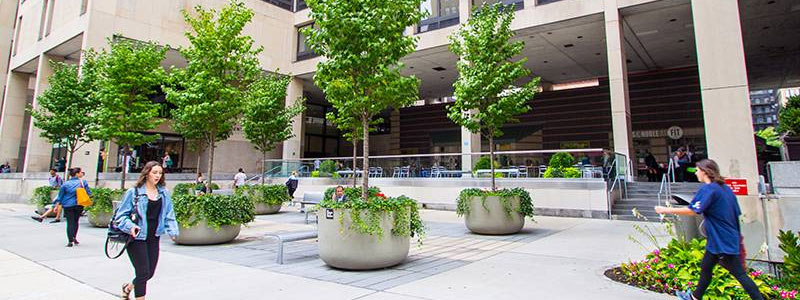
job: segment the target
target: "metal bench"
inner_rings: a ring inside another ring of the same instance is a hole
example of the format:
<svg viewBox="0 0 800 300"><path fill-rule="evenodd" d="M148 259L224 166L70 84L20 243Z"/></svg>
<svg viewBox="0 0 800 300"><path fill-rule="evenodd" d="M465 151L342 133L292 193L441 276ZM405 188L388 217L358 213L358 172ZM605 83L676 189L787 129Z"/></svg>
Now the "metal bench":
<svg viewBox="0 0 800 300"><path fill-rule="evenodd" d="M305 209L305 205L315 205L319 204L322 200L324 196L324 194L320 192L304 192L303 198L300 202L301 206L300 211L305 213L305 223L308 223L309 210Z"/></svg>
<svg viewBox="0 0 800 300"><path fill-rule="evenodd" d="M290 242L309 239L317 238L318 233L315 229L310 231L293 232L283 233L267 234L267 236L273 237L277 239L278 243L277 255L276 262L279 264L283 264L283 247L285 242Z"/></svg>

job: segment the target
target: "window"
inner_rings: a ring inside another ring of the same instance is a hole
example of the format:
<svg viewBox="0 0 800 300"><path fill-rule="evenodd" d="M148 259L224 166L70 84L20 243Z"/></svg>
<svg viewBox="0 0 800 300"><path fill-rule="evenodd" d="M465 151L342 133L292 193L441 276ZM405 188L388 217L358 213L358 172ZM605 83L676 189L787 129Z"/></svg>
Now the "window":
<svg viewBox="0 0 800 300"><path fill-rule="evenodd" d="M52 22L54 10L54 1L56 0L48 0L47 3L47 17L45 31L44 36L48 36L50 34L52 26Z"/></svg>
<svg viewBox="0 0 800 300"><path fill-rule="evenodd" d="M306 6L305 0L297 0L296 5L296 10L294 11L299 11L304 9L307 8L307 4Z"/></svg>
<svg viewBox="0 0 800 300"><path fill-rule="evenodd" d="M86 13L88 5L88 0L82 0L81 7L81 12L80 14L82 15Z"/></svg>
<svg viewBox="0 0 800 300"><path fill-rule="evenodd" d="M47 11L48 3L51 1L42 1L42 7L40 21L40 25L39 29L38 40L40 40L44 37L44 33Z"/></svg>
<svg viewBox="0 0 800 300"><path fill-rule="evenodd" d="M490 5L496 3L502 3L507 6L514 5L514 9L516 10L520 10L524 8L524 1L522 0L472 0L472 6L476 11L485 4Z"/></svg>
<svg viewBox="0 0 800 300"><path fill-rule="evenodd" d="M293 4L294 6L293 0L262 0L264 1L284 9L286 10L293 11Z"/></svg>
<svg viewBox="0 0 800 300"><path fill-rule="evenodd" d="M309 46L307 42L306 36L302 34L302 30L306 28L310 28L315 25L313 23L304 26L298 27L297 32L297 61L299 61L311 58L318 56Z"/></svg>
<svg viewBox="0 0 800 300"><path fill-rule="evenodd" d="M459 12L458 8L459 4L457 0L425 0L421 3L420 10L428 13L428 18L421 21L417 28L417 32L420 33L456 25L459 24Z"/></svg>
<svg viewBox="0 0 800 300"><path fill-rule="evenodd" d="M563 0L537 0L537 5L542 5L556 2L561 1Z"/></svg>

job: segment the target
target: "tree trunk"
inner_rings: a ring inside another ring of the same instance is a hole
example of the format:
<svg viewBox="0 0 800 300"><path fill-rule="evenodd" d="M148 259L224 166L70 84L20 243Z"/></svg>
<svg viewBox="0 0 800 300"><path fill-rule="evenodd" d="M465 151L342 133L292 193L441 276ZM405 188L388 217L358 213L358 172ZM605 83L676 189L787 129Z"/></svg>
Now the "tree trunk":
<svg viewBox="0 0 800 300"><path fill-rule="evenodd" d="M197 148L198 158L197 156L196 167L196 172L199 173L200 173L201 162L200 157L200 153L205 149L201 149L199 145Z"/></svg>
<svg viewBox="0 0 800 300"><path fill-rule="evenodd" d="M71 148L68 156L67 163L65 170L65 174L63 178L67 178L68 170L71 168L72 164L73 157L76 150Z"/></svg>
<svg viewBox="0 0 800 300"><path fill-rule="evenodd" d="M266 152L262 152L261 172L261 184L263 185L265 182L265 161L267 156Z"/></svg>
<svg viewBox="0 0 800 300"><path fill-rule="evenodd" d="M213 179L213 166L214 158L215 142L213 138L212 138L209 144L209 148L210 154L209 152L208 169L208 174L207 187L210 192L211 190L211 186ZM214 136L216 135L211 135Z"/></svg>
<svg viewBox="0 0 800 300"><path fill-rule="evenodd" d="M130 163L128 159L130 146L127 143L124 147L123 152L122 177L121 175L121 189L125 190L125 183L127 172L127 168L129 167Z"/></svg>
<svg viewBox="0 0 800 300"><path fill-rule="evenodd" d="M493 131L490 130L489 133L490 158L491 178L492 187L492 191L496 191L495 173L494 160L494 148L493 135Z"/></svg>
<svg viewBox="0 0 800 300"><path fill-rule="evenodd" d="M353 162L352 160L353 172L354 172L352 176L353 178L353 187L355 188L357 185L357 178L355 172L357 164L357 138L353 137Z"/></svg>
<svg viewBox="0 0 800 300"><path fill-rule="evenodd" d="M362 117L363 135L363 153L362 176L362 197L364 201L368 201L369 175L368 177L369 163L369 120L366 116Z"/></svg>

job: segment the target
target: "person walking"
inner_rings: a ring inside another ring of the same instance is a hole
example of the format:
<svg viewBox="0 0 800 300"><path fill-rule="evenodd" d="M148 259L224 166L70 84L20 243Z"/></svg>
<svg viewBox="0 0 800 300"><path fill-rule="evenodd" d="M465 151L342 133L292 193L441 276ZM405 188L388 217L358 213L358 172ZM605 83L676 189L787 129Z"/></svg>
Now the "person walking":
<svg viewBox="0 0 800 300"><path fill-rule="evenodd" d="M714 267L719 264L730 272L740 283L751 299L758 300L763 299L755 283L746 273L740 254L744 253L739 218L741 211L735 195L729 187L724 183L724 179L721 175L717 163L709 159L698 162L695 173L700 181L704 183L697 192L689 207L677 208L671 208L660 206L655 207L656 212L660 214L669 214L690 216L700 214L704 215L706 232L708 237L704 256L701 263L701 271L699 280L695 290L677 291L676 294L680 300L702 299L705 292L712 278Z"/></svg>
<svg viewBox="0 0 800 300"><path fill-rule="evenodd" d="M653 154L648 150L646 150L645 157L645 164L647 168L647 174L649 182L658 182L659 180L658 176L659 174L658 170L659 168L657 161Z"/></svg>
<svg viewBox="0 0 800 300"><path fill-rule="evenodd" d="M234 190L239 187L243 186L245 183L247 179L247 175L244 173L242 168L238 168L238 173L234 176L234 180L233 184Z"/></svg>
<svg viewBox="0 0 800 300"><path fill-rule="evenodd" d="M136 273L132 282L122 284L122 299L129 299L129 295L133 291L136 299L145 299L147 286L147 282L153 277L159 258L159 247L160 237L166 234L174 241L180 232L173 208L173 204L165 186L165 179L162 166L156 160L146 163L134 187L127 190L113 221L121 231L130 233L134 240L127 245L127 253ZM136 217L131 217L132 213Z"/></svg>
<svg viewBox="0 0 800 300"><path fill-rule="evenodd" d="M294 192L296 191L299 182L296 176L297 176L297 172L293 171L292 173L285 184L287 187L288 193L291 199L294 199Z"/></svg>
<svg viewBox="0 0 800 300"><path fill-rule="evenodd" d="M77 204L77 190L83 188L90 197L92 195L87 182L81 178L84 176L80 167L70 168L69 173L70 179L68 180L60 187L58 195L54 202L54 205L61 205L67 224L66 228L68 241L67 247L72 247L80 244L76 238L79 226L78 222L84 207Z"/></svg>

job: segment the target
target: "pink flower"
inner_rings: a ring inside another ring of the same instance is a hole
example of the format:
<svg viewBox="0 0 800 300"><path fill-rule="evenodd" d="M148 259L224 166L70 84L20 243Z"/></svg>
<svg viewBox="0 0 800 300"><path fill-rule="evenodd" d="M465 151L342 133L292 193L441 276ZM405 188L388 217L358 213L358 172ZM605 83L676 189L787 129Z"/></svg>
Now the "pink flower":
<svg viewBox="0 0 800 300"><path fill-rule="evenodd" d="M668 264L668 268L672 269L675 268L674 264Z"/></svg>
<svg viewBox="0 0 800 300"><path fill-rule="evenodd" d="M660 255L660 249L657 249L652 252L652 253L657 256Z"/></svg>

